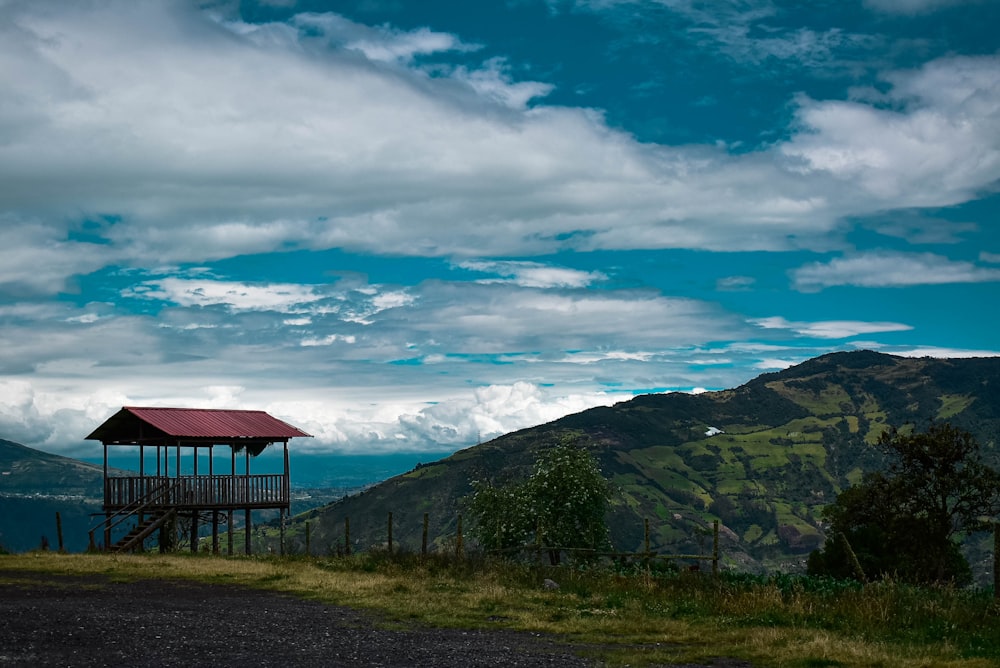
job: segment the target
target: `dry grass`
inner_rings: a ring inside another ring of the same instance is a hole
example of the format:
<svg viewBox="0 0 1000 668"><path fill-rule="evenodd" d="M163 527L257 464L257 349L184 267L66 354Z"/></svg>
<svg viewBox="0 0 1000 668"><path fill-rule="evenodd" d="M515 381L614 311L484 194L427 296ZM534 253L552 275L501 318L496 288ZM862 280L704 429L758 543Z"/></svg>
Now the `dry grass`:
<svg viewBox="0 0 1000 668"><path fill-rule="evenodd" d="M964 658L952 644L886 640L870 629L813 628L797 621L820 615L820 599L805 592L764 586L714 587L702 584L669 586L645 576L617 577L564 571L555 576L564 586L552 592L541 587L539 575L524 567L462 567L413 559L405 563L361 557L334 559L229 558L181 555L59 555L50 552L0 556L0 568L68 575L101 575L118 580L146 579L186 579L261 588L379 612L388 624L416 622L429 625L470 628L507 628L558 635L568 641L592 646L588 653L610 665L641 665L705 661L721 656L748 659L756 666L947 666L974 668L997 665L994 659ZM872 622L893 612L890 604L868 602Z"/></svg>

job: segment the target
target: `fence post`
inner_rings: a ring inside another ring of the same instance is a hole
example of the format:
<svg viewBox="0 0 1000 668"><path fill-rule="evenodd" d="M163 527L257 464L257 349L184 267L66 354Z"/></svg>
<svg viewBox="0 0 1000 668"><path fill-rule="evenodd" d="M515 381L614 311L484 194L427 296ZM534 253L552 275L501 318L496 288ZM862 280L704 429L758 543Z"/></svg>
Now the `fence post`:
<svg viewBox="0 0 1000 668"><path fill-rule="evenodd" d="M351 554L350 537L350 524L349 517L345 516L344 520L345 532L345 555L348 556Z"/></svg>
<svg viewBox="0 0 1000 668"><path fill-rule="evenodd" d="M58 553L65 553L64 544L62 526L61 517L58 511L55 514L57 534L58 548Z"/></svg>
<svg viewBox="0 0 1000 668"><path fill-rule="evenodd" d="M536 536L535 543L537 564L539 571L541 571L542 565L542 532L541 519L540 517L536 519Z"/></svg>
<svg viewBox="0 0 1000 668"><path fill-rule="evenodd" d="M457 520L456 554L456 557L461 560L464 556L463 538L462 527L462 515L458 513Z"/></svg>
<svg viewBox="0 0 1000 668"><path fill-rule="evenodd" d="M285 540L286 518L286 512L284 508L279 510L280 518L279 555L284 557L285 553Z"/></svg>
<svg viewBox="0 0 1000 668"><path fill-rule="evenodd" d="M422 542L421 553L423 557L426 557L427 553L428 534L429 520L429 515L426 511L423 516Z"/></svg>
<svg viewBox="0 0 1000 668"><path fill-rule="evenodd" d="M307 557L311 556L311 528L309 522L305 522L305 551Z"/></svg>
<svg viewBox="0 0 1000 668"><path fill-rule="evenodd" d="M994 580L994 596L995 600L1000 601L1000 521L994 523L994 558L993 562Z"/></svg>
<svg viewBox="0 0 1000 668"><path fill-rule="evenodd" d="M390 555L393 550L393 516L392 512L389 512L387 522L387 533L388 539L387 538L388 551Z"/></svg>
<svg viewBox="0 0 1000 668"><path fill-rule="evenodd" d="M644 517L644 565L648 576L650 568L650 536L649 519Z"/></svg>
<svg viewBox="0 0 1000 668"><path fill-rule="evenodd" d="M719 555L719 520L713 520L713 534L712 573L713 577L718 577Z"/></svg>

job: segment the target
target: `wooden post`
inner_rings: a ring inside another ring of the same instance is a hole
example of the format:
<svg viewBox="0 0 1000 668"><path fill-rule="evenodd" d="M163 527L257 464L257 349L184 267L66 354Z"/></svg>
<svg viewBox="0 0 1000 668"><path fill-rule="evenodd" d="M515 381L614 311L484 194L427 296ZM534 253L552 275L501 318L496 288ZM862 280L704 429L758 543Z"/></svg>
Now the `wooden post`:
<svg viewBox="0 0 1000 668"><path fill-rule="evenodd" d="M426 511L423 515L422 545L421 552L422 556L426 558L427 552L428 535L429 521L429 515Z"/></svg>
<svg viewBox="0 0 1000 668"><path fill-rule="evenodd" d="M350 524L349 517L345 516L344 520L345 534L345 555L351 555L350 534Z"/></svg>
<svg viewBox="0 0 1000 668"><path fill-rule="evenodd" d="M306 557L311 556L311 528L309 522L305 522L305 547Z"/></svg>
<svg viewBox="0 0 1000 668"><path fill-rule="evenodd" d="M62 526L61 517L59 512L56 512L55 514L57 534L58 548L58 553L65 553L64 544Z"/></svg>
<svg viewBox="0 0 1000 668"><path fill-rule="evenodd" d="M251 534L252 528L251 511L250 509L245 509L245 555L252 555Z"/></svg>
<svg viewBox="0 0 1000 668"><path fill-rule="evenodd" d="M234 552L234 512L231 508L228 512L227 521L228 556L233 556Z"/></svg>
<svg viewBox="0 0 1000 668"><path fill-rule="evenodd" d="M541 571L542 563L542 531L541 520L540 517L536 519L536 533L535 546L537 566Z"/></svg>
<svg viewBox="0 0 1000 668"><path fill-rule="evenodd" d="M719 520L713 520L713 546L712 573L713 577L718 577L719 557Z"/></svg>
<svg viewBox="0 0 1000 668"><path fill-rule="evenodd" d="M463 536L462 529L462 515L458 513L457 522L456 551L456 557L461 560L464 556Z"/></svg>
<svg viewBox="0 0 1000 668"><path fill-rule="evenodd" d="M994 555L993 562L994 584L994 594L995 600L1000 601L1000 520L994 524Z"/></svg>
<svg viewBox="0 0 1000 668"><path fill-rule="evenodd" d="M388 551L390 555L393 550L393 516L392 512L389 512L387 522L387 539Z"/></svg>
<svg viewBox="0 0 1000 668"><path fill-rule="evenodd" d="M279 510L280 521L279 550L280 557L285 555L285 521L286 513L284 507Z"/></svg>
<svg viewBox="0 0 1000 668"><path fill-rule="evenodd" d="M650 527L648 518L644 518L644 563L647 574L649 574L650 566Z"/></svg>
<svg viewBox="0 0 1000 668"><path fill-rule="evenodd" d="M219 510L213 510L212 515L212 551L213 555L218 555L220 550L219 543Z"/></svg>

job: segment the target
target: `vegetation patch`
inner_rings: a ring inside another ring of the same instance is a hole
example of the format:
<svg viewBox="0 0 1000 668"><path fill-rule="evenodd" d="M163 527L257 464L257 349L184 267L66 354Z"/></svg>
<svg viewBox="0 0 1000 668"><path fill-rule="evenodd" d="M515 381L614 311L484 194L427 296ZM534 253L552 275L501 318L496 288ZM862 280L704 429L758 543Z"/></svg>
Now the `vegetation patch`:
<svg viewBox="0 0 1000 668"><path fill-rule="evenodd" d="M440 627L478 629L504 628L555 635L581 648L581 652L610 666L709 663L719 657L746 660L757 666L949 666L975 668L995 665L1000 659L1000 609L989 591L913 586L887 580L867 584L824 577L758 576L723 573L718 578L681 571L644 569L640 564L626 568L543 567L471 556L463 560L436 555L390 554L382 552L336 558L248 557L230 558L195 555L63 555L44 553L0 556L0 571L10 574L102 575L125 580L147 578L186 579L254 587L379 612L387 628L417 623ZM541 586L545 577L560 584L557 590Z"/></svg>

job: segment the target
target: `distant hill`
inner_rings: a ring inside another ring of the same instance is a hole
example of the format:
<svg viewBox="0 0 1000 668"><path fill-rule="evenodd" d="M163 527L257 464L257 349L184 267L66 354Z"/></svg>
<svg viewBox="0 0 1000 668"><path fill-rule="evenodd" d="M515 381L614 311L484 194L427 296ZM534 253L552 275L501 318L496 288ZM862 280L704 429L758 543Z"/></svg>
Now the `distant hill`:
<svg viewBox="0 0 1000 668"><path fill-rule="evenodd" d="M708 528L714 518L722 521L723 549L729 566L750 570L800 567L807 553L823 543L820 509L867 471L881 467L880 453L872 446L887 427L913 425L922 430L933 420L945 420L976 435L993 466L1000 466L1000 358L956 359L912 359L862 351L828 354L776 373L767 373L735 389L694 395L679 393L643 395L611 407L599 407L497 438L378 484L364 492L294 518L287 535L294 549L301 549L304 523L309 520L314 551L333 550L343 541L345 516L350 518L352 543L359 548L385 542L387 514L393 513L395 543L419 550L423 513L430 513L430 540L440 546L452 540L462 500L474 479L511 480L528 475L537 450L570 431L584 436L617 491L609 523L614 544L620 550L639 550L643 540L643 519L651 520L652 542L657 550L685 553L709 548ZM972 545L971 560L975 569L980 556Z"/></svg>
<svg viewBox="0 0 1000 668"><path fill-rule="evenodd" d="M73 459L39 451L11 441L0 439L0 544L10 551L22 551L38 548L44 535L53 550L58 547L55 514L59 511L62 523L65 548L71 551L86 550L92 513L101 512L103 480L103 471L100 467Z"/></svg>

